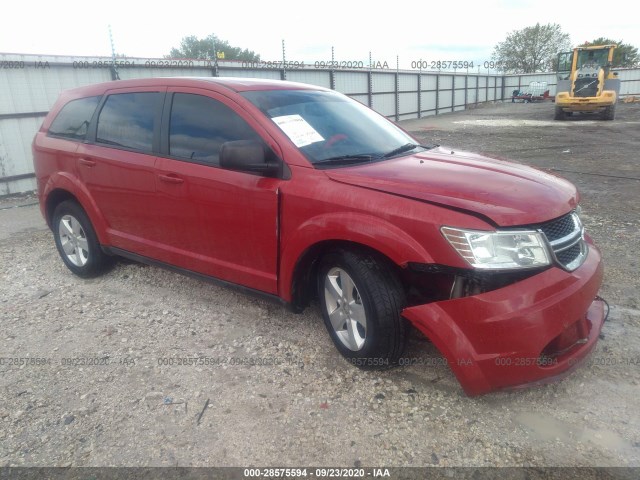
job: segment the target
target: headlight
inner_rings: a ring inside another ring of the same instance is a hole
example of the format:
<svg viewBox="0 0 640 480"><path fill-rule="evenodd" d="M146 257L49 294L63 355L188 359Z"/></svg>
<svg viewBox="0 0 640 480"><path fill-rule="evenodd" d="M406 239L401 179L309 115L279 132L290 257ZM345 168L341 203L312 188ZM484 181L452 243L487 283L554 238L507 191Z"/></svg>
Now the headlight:
<svg viewBox="0 0 640 480"><path fill-rule="evenodd" d="M535 231L497 231L493 232L483 231L466 230L449 227L442 227L441 231L445 237L461 256L474 268L487 270L504 269L519 269L546 266L552 262L545 242L540 233Z"/></svg>

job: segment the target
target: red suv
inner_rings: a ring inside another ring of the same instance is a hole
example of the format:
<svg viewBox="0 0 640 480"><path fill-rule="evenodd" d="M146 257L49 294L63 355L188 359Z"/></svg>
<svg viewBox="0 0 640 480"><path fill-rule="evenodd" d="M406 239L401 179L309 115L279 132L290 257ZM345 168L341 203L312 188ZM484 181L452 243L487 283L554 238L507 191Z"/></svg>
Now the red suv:
<svg viewBox="0 0 640 480"><path fill-rule="evenodd" d="M104 272L117 255L240 287L282 301L299 312L317 297L328 330L339 352L361 368L383 368L409 360L402 356L410 323L436 344L468 395L540 382L567 374L593 349L604 321L604 303L596 297L604 273L599 252L585 233L579 216L578 195L572 183L531 168L435 145L422 145L395 124L350 98L325 88L279 81L208 78L161 78L118 81L63 92L36 135L33 146L40 204L64 263L77 275L88 278Z"/></svg>

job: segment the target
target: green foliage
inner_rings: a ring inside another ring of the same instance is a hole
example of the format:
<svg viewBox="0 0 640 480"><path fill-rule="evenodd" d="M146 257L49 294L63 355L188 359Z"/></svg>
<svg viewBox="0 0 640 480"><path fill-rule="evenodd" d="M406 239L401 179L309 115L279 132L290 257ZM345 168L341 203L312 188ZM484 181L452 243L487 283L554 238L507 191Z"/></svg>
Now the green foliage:
<svg viewBox="0 0 640 480"><path fill-rule="evenodd" d="M568 34L563 33L560 25L556 24L541 25L538 23L534 26L510 32L504 41L497 44L492 55L492 59L502 66L502 70L506 73L530 73L552 71L557 53L570 48L570 39Z"/></svg>
<svg viewBox="0 0 640 480"><path fill-rule="evenodd" d="M624 44L622 40L618 41L602 37L600 37L590 42L586 42L579 46L611 45L617 45L613 58L613 67L632 67L637 66L640 62L640 56L637 48L629 44Z"/></svg>
<svg viewBox="0 0 640 480"><path fill-rule="evenodd" d="M183 37L179 48L172 48L169 54L164 58L183 58L207 60L212 60L215 58L214 47L219 59L231 60L256 61L260 61L260 55L250 50L231 46L227 41L219 39L216 35L212 34L202 39L192 36Z"/></svg>

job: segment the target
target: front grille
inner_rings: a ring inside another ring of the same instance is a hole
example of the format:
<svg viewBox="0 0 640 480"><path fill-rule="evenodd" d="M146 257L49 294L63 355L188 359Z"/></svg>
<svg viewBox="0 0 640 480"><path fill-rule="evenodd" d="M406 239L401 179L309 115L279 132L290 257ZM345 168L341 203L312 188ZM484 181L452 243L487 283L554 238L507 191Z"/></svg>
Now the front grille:
<svg viewBox="0 0 640 480"><path fill-rule="evenodd" d="M580 242L565 250L556 253L556 257L561 264L567 265L576 260L576 258L580 255L581 251L581 247Z"/></svg>
<svg viewBox="0 0 640 480"><path fill-rule="evenodd" d="M542 225L541 229L545 234L550 242L558 240L574 232L575 228L575 223L572 215L567 215Z"/></svg>
<svg viewBox="0 0 640 480"><path fill-rule="evenodd" d="M586 77L584 78L578 78L575 80L574 93L574 97L593 97L597 96L597 90L599 82L597 78L593 77Z"/></svg>
<svg viewBox="0 0 640 480"><path fill-rule="evenodd" d="M586 258L587 252L587 246L583 237L583 226L577 214L573 212L564 216L538 226L538 230L544 233L554 254L557 263L567 270L571 271L576 269L583 263Z"/></svg>

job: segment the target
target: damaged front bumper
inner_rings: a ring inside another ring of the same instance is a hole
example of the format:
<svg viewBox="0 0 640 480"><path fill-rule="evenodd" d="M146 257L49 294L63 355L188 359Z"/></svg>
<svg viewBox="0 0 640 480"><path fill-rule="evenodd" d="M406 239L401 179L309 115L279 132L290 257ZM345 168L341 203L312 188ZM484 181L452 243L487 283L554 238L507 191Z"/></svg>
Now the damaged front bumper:
<svg viewBox="0 0 640 480"><path fill-rule="evenodd" d="M589 241L589 254L583 265L571 273L555 267L503 288L476 295L430 303L406 308L402 314L434 343L443 355L465 391L469 395L476 395L499 389L514 388L549 382L564 377L579 365L593 349L599 336L605 317L603 301L595 299L603 278L603 268L600 252Z"/></svg>

